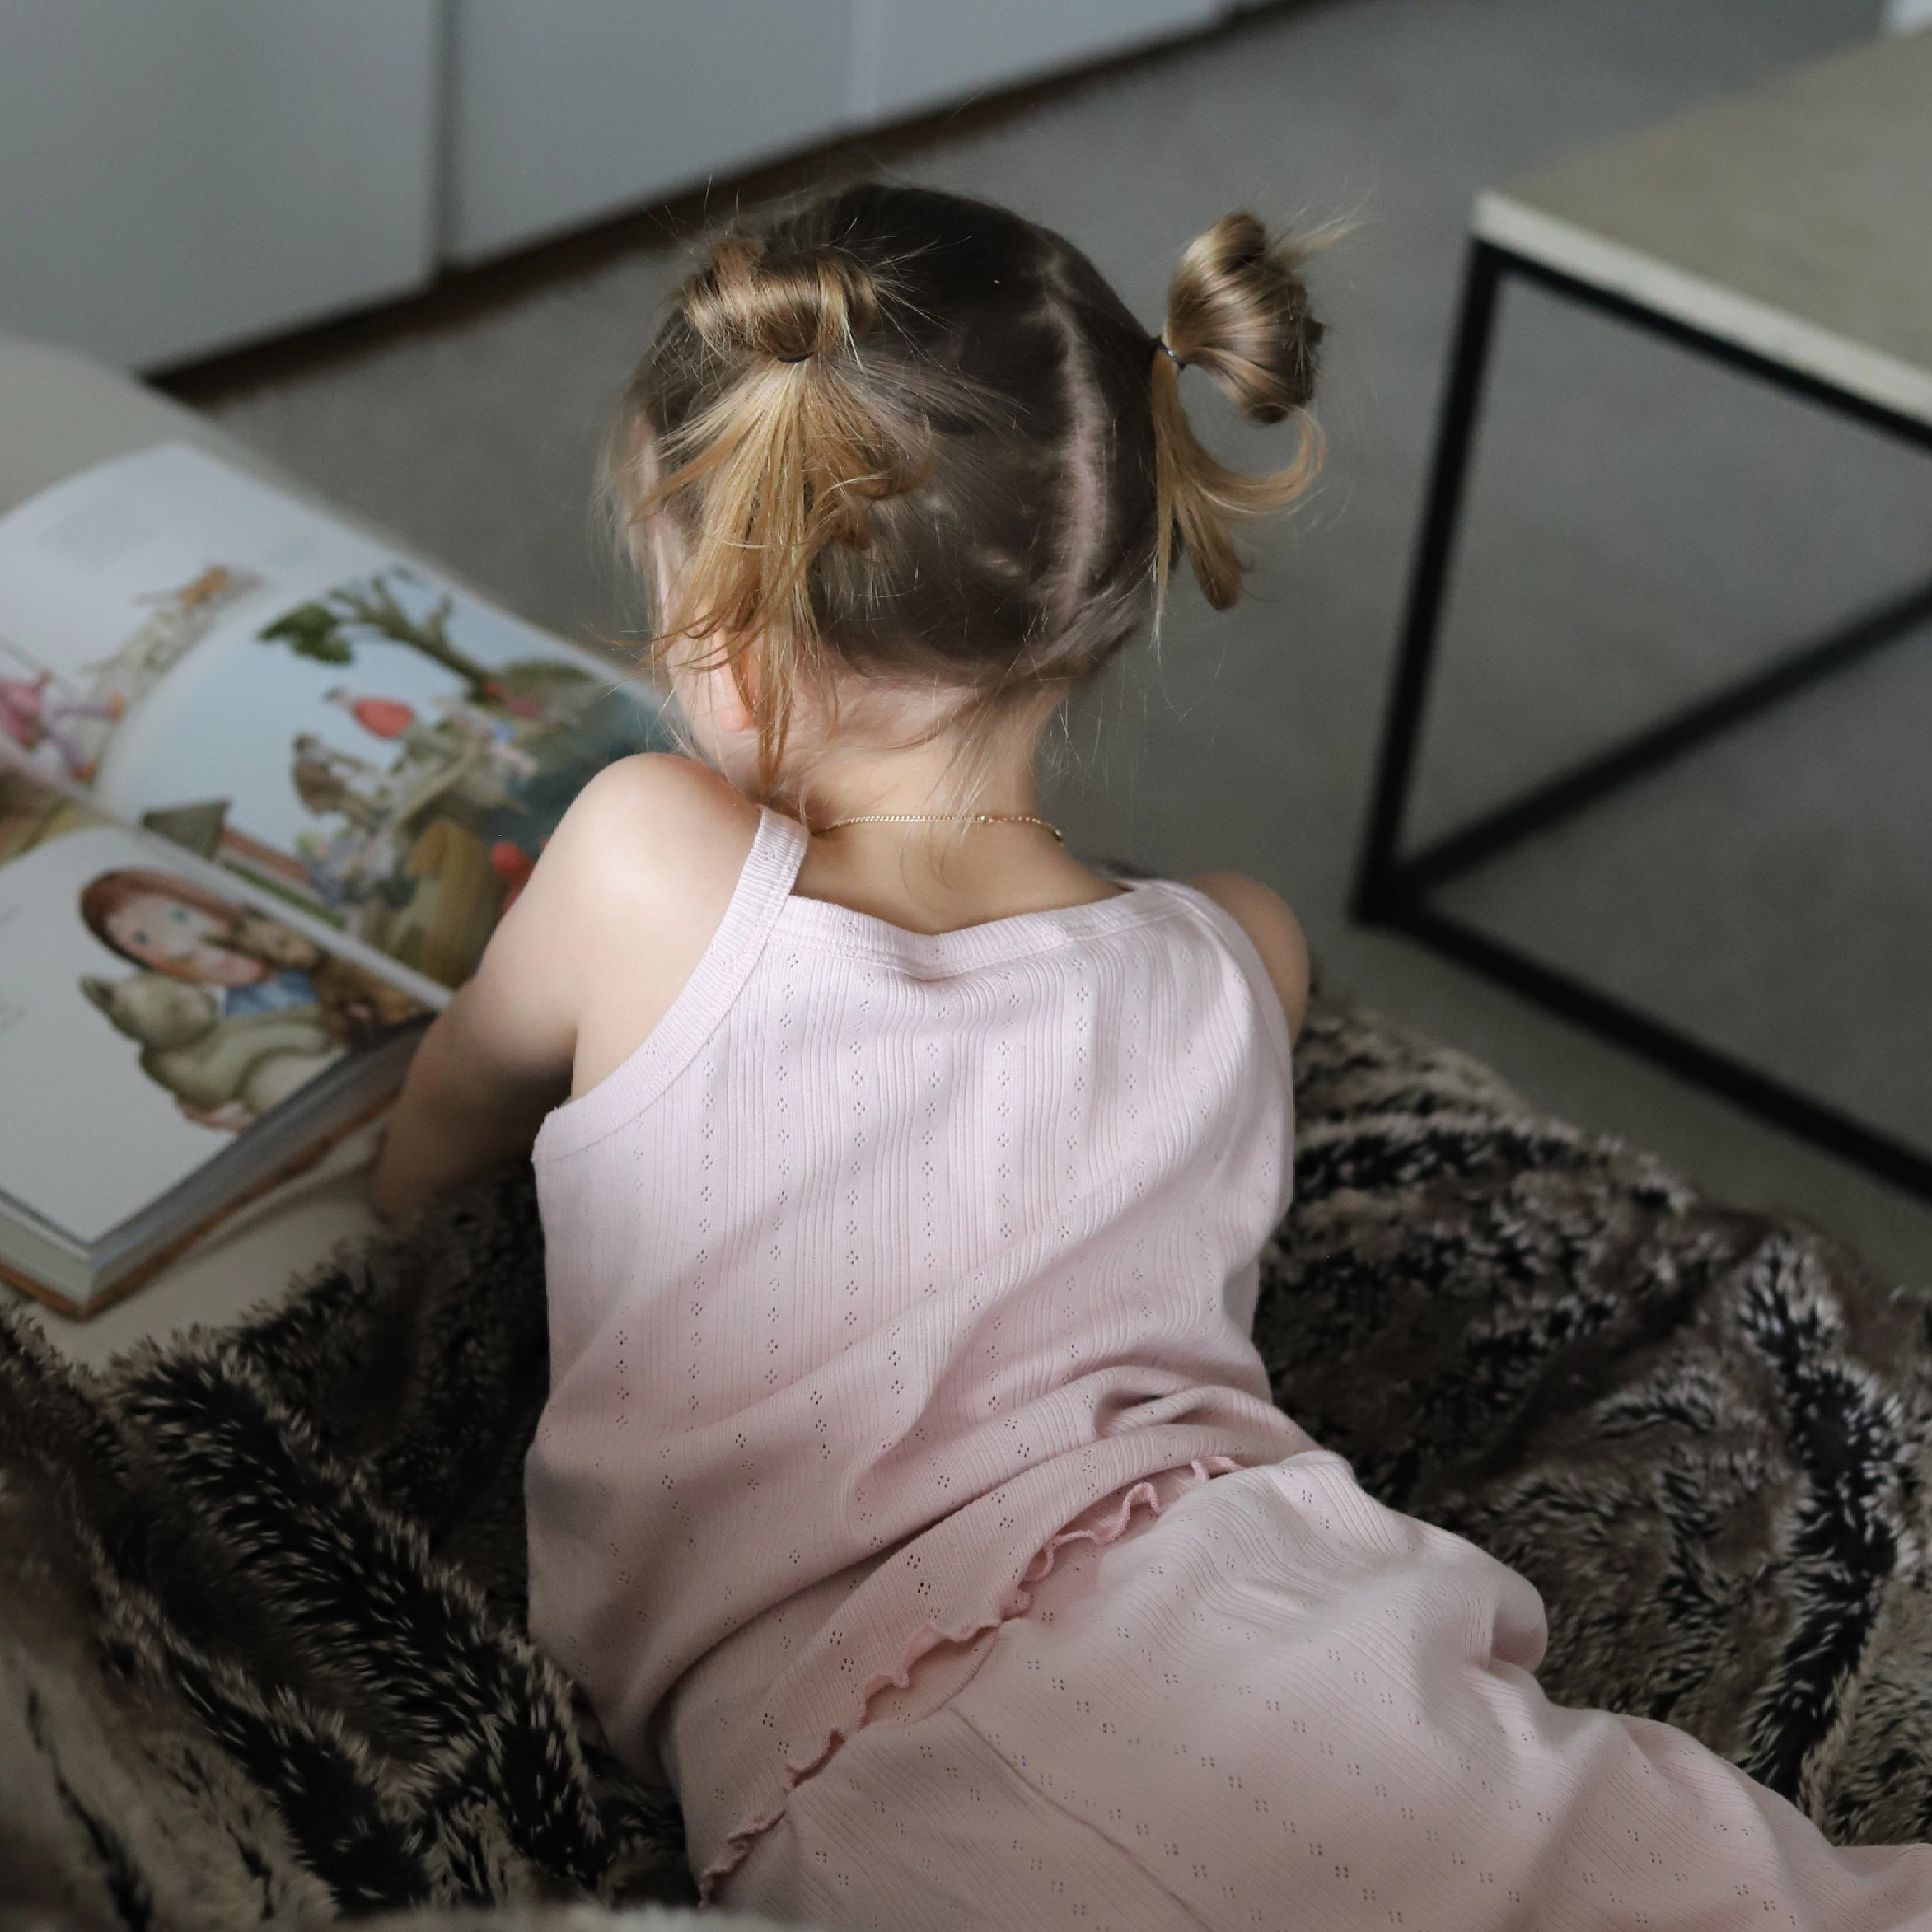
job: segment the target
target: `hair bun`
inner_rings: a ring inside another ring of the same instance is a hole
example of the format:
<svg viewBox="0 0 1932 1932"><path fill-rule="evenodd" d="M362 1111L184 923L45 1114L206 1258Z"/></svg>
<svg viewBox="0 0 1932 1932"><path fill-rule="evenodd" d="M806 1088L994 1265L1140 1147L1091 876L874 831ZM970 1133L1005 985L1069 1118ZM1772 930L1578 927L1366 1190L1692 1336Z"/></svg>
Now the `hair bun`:
<svg viewBox="0 0 1932 1932"><path fill-rule="evenodd" d="M1298 274L1303 252L1270 236L1263 222L1249 213L1227 214L1187 247L1171 285L1163 339L1175 357L1209 373L1246 414L1259 423L1278 423L1307 406L1312 398L1323 326L1309 312L1307 292Z"/></svg>
<svg viewBox="0 0 1932 1932"><path fill-rule="evenodd" d="M761 237L731 232L717 241L708 261L686 287L683 305L690 324L708 345L719 352L759 354L792 363L844 349L868 332L878 314L878 294L872 276L852 256L830 246L772 251Z"/></svg>
<svg viewBox="0 0 1932 1932"><path fill-rule="evenodd" d="M1175 545L1185 551L1209 605L1224 610L1237 601L1247 564L1233 545L1233 525L1284 507L1309 487L1322 461L1321 437L1306 408L1312 400L1322 327L1309 313L1307 294L1298 272L1303 253L1272 238L1256 217L1238 212L1225 217L1187 247L1172 281L1162 341L1170 355L1154 357L1151 382L1155 429L1158 537L1156 560L1157 596L1164 593ZM1287 467L1269 475L1251 475L1222 465L1195 437L1182 407L1177 374L1182 363L1204 368L1249 419L1268 424L1293 419L1301 431L1300 449Z"/></svg>

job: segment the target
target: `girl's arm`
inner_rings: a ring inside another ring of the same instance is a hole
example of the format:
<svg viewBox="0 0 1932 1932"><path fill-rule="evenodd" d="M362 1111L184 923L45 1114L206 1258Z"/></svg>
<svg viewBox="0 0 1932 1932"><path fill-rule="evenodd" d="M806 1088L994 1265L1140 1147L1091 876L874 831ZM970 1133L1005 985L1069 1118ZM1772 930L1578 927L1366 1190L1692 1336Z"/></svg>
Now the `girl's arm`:
<svg viewBox="0 0 1932 1932"><path fill-rule="evenodd" d="M576 1029L568 953L554 946L558 919L544 920L536 891L545 869L541 863L492 938L479 971L432 1023L414 1058L372 1180L372 1204L384 1220L404 1220L465 1180L527 1150L545 1114L566 1097L570 1085Z"/></svg>
<svg viewBox="0 0 1932 1932"><path fill-rule="evenodd" d="M758 814L714 774L683 758L657 755L629 759L598 775L571 807L516 901L500 922L476 973L429 1028L414 1060L372 1181L373 1204L384 1219L403 1219L475 1174L527 1151L545 1115L572 1094L593 1086L639 1046L682 988L722 919L757 826Z"/></svg>
<svg viewBox="0 0 1932 1932"><path fill-rule="evenodd" d="M394 1112L372 1181L372 1203L382 1220L400 1222L477 1173L527 1151L545 1115L567 1095L569 1061L540 1053L526 1060L492 1026L472 980L433 1022L419 1048Z"/></svg>

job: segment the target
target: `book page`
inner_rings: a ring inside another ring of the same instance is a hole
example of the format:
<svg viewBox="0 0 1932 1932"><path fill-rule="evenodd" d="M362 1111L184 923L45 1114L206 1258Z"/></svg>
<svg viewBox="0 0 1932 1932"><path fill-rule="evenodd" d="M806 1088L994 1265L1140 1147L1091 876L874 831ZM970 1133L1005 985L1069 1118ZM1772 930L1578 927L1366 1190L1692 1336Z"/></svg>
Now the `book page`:
<svg viewBox="0 0 1932 1932"><path fill-rule="evenodd" d="M204 882L157 863L153 844L0 760L0 1193L81 1243L92 1242L177 1185L264 1115L353 1052L425 1011L405 993L255 908L213 892Z"/></svg>
<svg viewBox="0 0 1932 1932"><path fill-rule="evenodd" d="M451 586L356 531L188 445L171 442L109 462L52 487L0 519L0 734L43 771L82 784L112 814L161 832L446 986L465 979L570 801L593 773L617 757L671 743L649 687Z"/></svg>

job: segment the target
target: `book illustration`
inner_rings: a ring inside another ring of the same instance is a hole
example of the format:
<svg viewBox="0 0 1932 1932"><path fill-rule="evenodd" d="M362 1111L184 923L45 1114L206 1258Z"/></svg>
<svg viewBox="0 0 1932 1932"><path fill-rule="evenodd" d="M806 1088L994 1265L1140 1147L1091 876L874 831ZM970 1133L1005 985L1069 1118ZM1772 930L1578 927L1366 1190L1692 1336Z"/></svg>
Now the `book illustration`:
<svg viewBox="0 0 1932 1932"><path fill-rule="evenodd" d="M124 708L119 698L101 699L77 693L52 668L35 662L26 651L0 639L0 733L30 760L42 764L50 755L63 776L84 783L93 775L105 732L119 721Z"/></svg>
<svg viewBox="0 0 1932 1932"><path fill-rule="evenodd" d="M112 818L158 832L291 910L445 987L474 971L494 923L523 887L564 811L596 771L620 757L671 745L656 697L610 664L442 581L345 523L190 447L164 443L67 479L0 517L0 746L19 750L49 779L84 787Z"/></svg>
<svg viewBox="0 0 1932 1932"><path fill-rule="evenodd" d="M466 652L451 634L456 601L400 566L331 588L259 629L258 639L331 668L378 673L384 646L400 648L435 667L453 686L414 698L358 684L332 683L318 694L334 718L295 734L289 747L289 784L315 823L293 841L306 887L349 931L444 984L456 985L473 969L495 921L524 884L568 802L602 765L639 747L641 718L634 700L573 662L539 656L487 663Z"/></svg>
<svg viewBox="0 0 1932 1932"><path fill-rule="evenodd" d="M65 671L38 661L22 646L0 639L0 730L40 768L83 784L93 778L118 725L211 630L227 608L262 586L262 578L240 567L212 563L185 583L134 597L149 613L114 651Z"/></svg>
<svg viewBox="0 0 1932 1932"><path fill-rule="evenodd" d="M12 1104L0 1106L0 1275L69 1313L84 1313L124 1291L239 1202L312 1159L393 1092L430 1004L423 983L331 938L293 911L245 898L230 876L108 816L68 783L30 768L10 746L0 745L0 1092ZM204 838L220 815L204 807L198 816Z"/></svg>
<svg viewBox="0 0 1932 1932"><path fill-rule="evenodd" d="M33 773L0 758L0 1090L10 1104L0 1106L0 1274L82 1304L168 1233L218 1210L255 1176L323 1144L336 1123L392 1088L425 1008L419 999L297 923L246 901L216 871L121 826Z"/></svg>
<svg viewBox="0 0 1932 1932"><path fill-rule="evenodd" d="M108 460L0 513L0 1276L78 1314L129 1290L219 1217L318 1154L394 1093L427 1013L470 974L577 793L607 763L674 743L654 695L598 655L543 632L397 555L377 537L200 449L175 442Z"/></svg>
<svg viewBox="0 0 1932 1932"><path fill-rule="evenodd" d="M142 829L155 833L203 859L214 860L220 852L226 828L228 800L198 800L173 807L150 809L141 815Z"/></svg>
<svg viewBox="0 0 1932 1932"><path fill-rule="evenodd" d="M192 648L207 637L225 610L264 585L260 576L237 566L213 562L188 582L174 588L138 594L136 602L150 606L151 613L113 653L82 666L93 679L90 695L97 700L118 705L122 713L140 702Z"/></svg>
<svg viewBox="0 0 1932 1932"><path fill-rule="evenodd" d="M80 989L120 1032L138 1043L141 1070L173 1094L185 1116L203 1125L240 1132L330 1064L344 1050L330 1043L318 1005L307 1004L227 1017L213 990L159 972L143 971L117 980L83 975Z"/></svg>
<svg viewBox="0 0 1932 1932"><path fill-rule="evenodd" d="M95 876L78 895L81 921L101 944L138 970L116 980L89 973L79 978L80 989L119 1032L138 1044L141 1070L173 1095L184 1116L203 1126L239 1132L342 1055L421 1013L409 996L254 908L236 905L190 879L145 868L124 866Z"/></svg>
<svg viewBox="0 0 1932 1932"><path fill-rule="evenodd" d="M26 771L0 760L0 868L67 834L99 826L106 822L101 815L30 776Z"/></svg>

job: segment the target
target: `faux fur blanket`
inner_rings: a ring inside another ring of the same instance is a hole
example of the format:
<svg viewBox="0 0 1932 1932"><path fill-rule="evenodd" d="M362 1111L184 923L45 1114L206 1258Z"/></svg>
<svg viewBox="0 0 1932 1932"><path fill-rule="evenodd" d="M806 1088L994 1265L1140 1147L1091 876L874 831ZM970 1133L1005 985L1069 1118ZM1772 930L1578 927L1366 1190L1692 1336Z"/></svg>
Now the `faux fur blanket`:
<svg viewBox="0 0 1932 1932"><path fill-rule="evenodd" d="M517 1905L516 1925L584 1925L583 1912L541 1901L676 1902L689 1897L676 1809L601 1756L576 1723L567 1684L523 1638L521 1462L545 1390L540 1243L528 1180L516 1177L471 1195L410 1237L354 1251L252 1323L134 1357L99 1379L65 1371L21 1322L0 1326L0 1921L165 1929L317 1925L344 1915L470 1904ZM1555 1697L1671 1719L1794 1799L1841 1841L1890 1841L1932 1829L1932 1639L1925 1578L1932 1408L1932 1301L1882 1289L1843 1254L1800 1228L1714 1209L1643 1158L1537 1116L1481 1067L1341 1009L1318 1008L1300 1049L1299 1197L1265 1258L1257 1332L1280 1401L1392 1504L1460 1530L1526 1573L1544 1593L1554 1635L1544 1682Z"/></svg>

